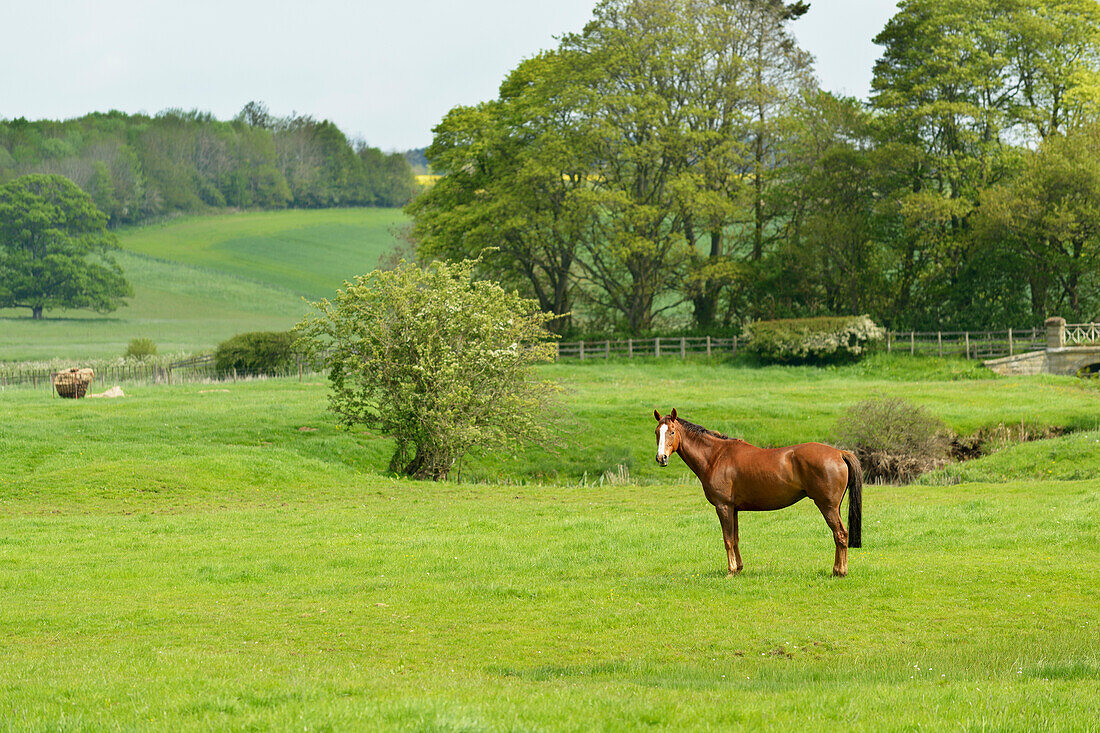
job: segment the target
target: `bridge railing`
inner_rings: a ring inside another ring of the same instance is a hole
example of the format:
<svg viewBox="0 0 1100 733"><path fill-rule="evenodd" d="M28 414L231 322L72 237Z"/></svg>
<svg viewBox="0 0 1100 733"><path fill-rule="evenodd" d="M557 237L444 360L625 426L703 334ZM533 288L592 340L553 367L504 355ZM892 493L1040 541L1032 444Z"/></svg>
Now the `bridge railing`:
<svg viewBox="0 0 1100 733"><path fill-rule="evenodd" d="M1066 346L1080 346L1094 344L1100 341L1100 324L1096 323L1086 323L1082 324L1066 324L1064 327L1064 342Z"/></svg>

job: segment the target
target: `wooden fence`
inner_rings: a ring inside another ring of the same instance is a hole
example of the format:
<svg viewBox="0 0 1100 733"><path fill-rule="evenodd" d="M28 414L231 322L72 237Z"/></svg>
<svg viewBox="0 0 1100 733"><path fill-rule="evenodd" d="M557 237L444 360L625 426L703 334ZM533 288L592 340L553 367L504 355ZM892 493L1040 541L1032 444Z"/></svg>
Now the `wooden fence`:
<svg viewBox="0 0 1100 733"><path fill-rule="evenodd" d="M687 354L704 354L708 356L737 354L742 341L738 337L726 338L714 338L709 337L657 337L645 339L594 340L569 342L558 342L557 347L558 358L578 358L582 360L597 358L624 357L628 358L674 356L686 358Z"/></svg>
<svg viewBox="0 0 1100 733"><path fill-rule="evenodd" d="M1010 329L1005 331L888 332L883 343L878 347L890 353L901 353L915 355L956 356L981 360L1016 354L1045 348L1045 332L1040 329ZM697 337L656 337L645 339L588 340L563 342L557 344L558 359L597 359L615 357L673 357L686 358L688 354L713 356L736 355L746 342L738 337L726 338Z"/></svg>
<svg viewBox="0 0 1100 733"><path fill-rule="evenodd" d="M996 331L888 332L884 341L877 348L890 353L944 357L953 356L979 360L991 359L1045 348L1045 331L1033 328ZM660 337L571 341L556 343L558 359L595 359L647 357L728 356L736 355L745 344L745 340L738 337L722 338L704 337ZM213 355L203 355L163 365L136 363L96 367L95 384L107 386L126 383L161 384L214 381L234 381L244 377L216 372ZM0 367L0 387L23 386L52 389L52 370ZM309 364L300 360L290 367L273 376L301 376L314 373Z"/></svg>

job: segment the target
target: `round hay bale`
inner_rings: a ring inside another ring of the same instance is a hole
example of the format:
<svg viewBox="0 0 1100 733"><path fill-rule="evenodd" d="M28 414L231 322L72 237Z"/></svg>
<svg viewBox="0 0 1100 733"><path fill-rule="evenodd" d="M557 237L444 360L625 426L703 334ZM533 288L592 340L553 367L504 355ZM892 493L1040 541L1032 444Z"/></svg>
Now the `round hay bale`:
<svg viewBox="0 0 1100 733"><path fill-rule="evenodd" d="M71 368L71 369L54 374L52 379L54 387L60 397L77 399L82 398L86 395L89 383L94 377L94 371L89 368Z"/></svg>

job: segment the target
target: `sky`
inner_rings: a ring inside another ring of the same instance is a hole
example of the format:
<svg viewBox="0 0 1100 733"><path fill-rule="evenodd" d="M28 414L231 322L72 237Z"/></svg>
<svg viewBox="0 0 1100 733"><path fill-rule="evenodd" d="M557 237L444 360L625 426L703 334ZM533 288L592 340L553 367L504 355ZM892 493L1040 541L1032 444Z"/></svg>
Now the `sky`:
<svg viewBox="0 0 1100 733"><path fill-rule="evenodd" d="M250 100L262 101L279 117L295 112L334 121L347 135L388 151L426 146L432 140L432 128L450 108L495 98L500 81L520 61L556 44L561 33L580 31L591 15L595 0L311 0L94 0L0 0L0 118L65 119L111 109L152 114L167 108L207 110L220 119L230 119ZM871 41L896 9L894 0L812 0L810 12L793 25L800 44L817 58L817 74L826 89L866 98L878 48Z"/></svg>

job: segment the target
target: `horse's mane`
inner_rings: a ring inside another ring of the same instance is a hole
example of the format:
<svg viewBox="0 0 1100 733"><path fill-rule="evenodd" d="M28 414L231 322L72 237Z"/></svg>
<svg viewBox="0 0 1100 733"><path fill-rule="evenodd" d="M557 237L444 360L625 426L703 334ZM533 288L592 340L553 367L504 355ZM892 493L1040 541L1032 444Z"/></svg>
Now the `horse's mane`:
<svg viewBox="0 0 1100 733"><path fill-rule="evenodd" d="M703 427L685 420L681 417L677 417L677 422L689 432L698 435L705 435L722 439L730 440L729 436Z"/></svg>

